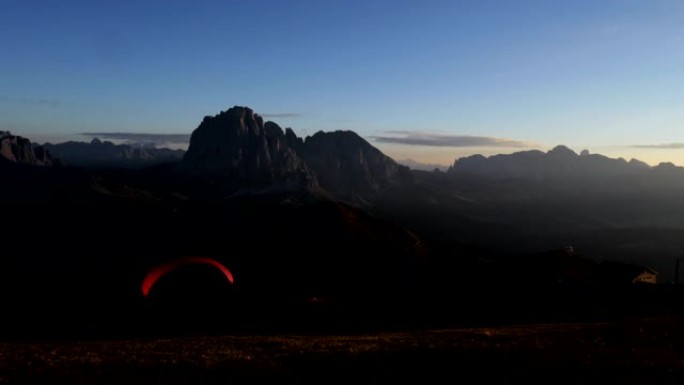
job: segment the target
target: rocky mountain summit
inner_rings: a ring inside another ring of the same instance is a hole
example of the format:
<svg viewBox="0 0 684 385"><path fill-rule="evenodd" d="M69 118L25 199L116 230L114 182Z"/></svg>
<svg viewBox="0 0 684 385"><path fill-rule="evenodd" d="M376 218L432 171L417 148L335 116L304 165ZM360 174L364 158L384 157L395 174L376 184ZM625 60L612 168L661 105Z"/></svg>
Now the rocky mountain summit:
<svg viewBox="0 0 684 385"><path fill-rule="evenodd" d="M408 168L400 165L352 131L338 131L325 133L321 131L305 139L299 153L314 172L318 179L321 186L330 191L347 196L354 194L361 196L367 196L382 190L408 174Z"/></svg>
<svg viewBox="0 0 684 385"><path fill-rule="evenodd" d="M358 135L350 131L338 131L330 133L319 132L305 139L299 138L290 127L284 130L274 122L266 122L250 108L236 106L213 117L207 116L192 134L189 148L183 159L183 166L194 174L222 180L229 185L245 188L299 190L321 188L339 196L347 197L355 195L368 196L390 185L408 170L383 154Z"/></svg>
<svg viewBox="0 0 684 385"><path fill-rule="evenodd" d="M313 188L318 186L315 176L304 162L288 144L285 134L279 126L272 122L265 123L262 117L246 107L235 107L212 117L207 116L192 134L188 150L183 159L184 166L192 172L207 177L220 178L231 185L254 188L281 187L286 189Z"/></svg>
<svg viewBox="0 0 684 385"><path fill-rule="evenodd" d="M38 166L51 166L55 163L49 151L43 147L32 144L29 139L19 136L12 135L9 131L0 131L0 159L16 163Z"/></svg>

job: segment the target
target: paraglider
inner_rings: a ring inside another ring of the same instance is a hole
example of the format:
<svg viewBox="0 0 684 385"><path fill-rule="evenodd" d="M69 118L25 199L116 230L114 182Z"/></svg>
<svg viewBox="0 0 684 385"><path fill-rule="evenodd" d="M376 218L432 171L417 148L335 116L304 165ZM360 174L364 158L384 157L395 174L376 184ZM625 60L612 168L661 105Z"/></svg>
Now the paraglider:
<svg viewBox="0 0 684 385"><path fill-rule="evenodd" d="M183 266L197 264L209 265L218 268L223 274L231 285L235 282L232 274L229 269L219 262L211 258L195 256L189 256L173 260L155 267L151 269L144 279L141 287L143 296L147 297L157 281L166 274Z"/></svg>

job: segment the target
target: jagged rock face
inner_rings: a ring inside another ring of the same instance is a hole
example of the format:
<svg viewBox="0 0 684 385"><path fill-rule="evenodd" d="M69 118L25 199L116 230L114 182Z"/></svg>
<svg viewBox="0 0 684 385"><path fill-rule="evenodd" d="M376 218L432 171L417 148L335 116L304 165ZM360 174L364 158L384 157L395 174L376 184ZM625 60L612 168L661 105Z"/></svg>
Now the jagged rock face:
<svg viewBox="0 0 684 385"><path fill-rule="evenodd" d="M271 122L264 124L262 117L254 113L250 108L236 106L213 117L205 117L201 124L192 134L189 148L183 159L184 166L192 172L206 176L218 176L223 178L231 185L250 188L269 187L291 189L318 187L316 178L304 162L288 144L288 139L279 126Z"/></svg>
<svg viewBox="0 0 684 385"><path fill-rule="evenodd" d="M302 157L315 173L321 186L326 189L342 196L365 195L373 194L391 185L402 175L408 173L408 168L397 163L352 131L337 131L328 133L320 132L306 139L300 151Z"/></svg>
<svg viewBox="0 0 684 385"><path fill-rule="evenodd" d="M286 128L285 137L287 145L291 148L297 153L300 153L302 149L304 143L302 139L298 137L297 136L291 128Z"/></svg>
<svg viewBox="0 0 684 385"><path fill-rule="evenodd" d="M13 135L7 131L0 131L0 156L6 160L17 163L41 166L49 166L53 165L53 161L49 152L41 146L34 146L29 139Z"/></svg>
<svg viewBox="0 0 684 385"><path fill-rule="evenodd" d="M289 127L284 131L274 122L266 122L249 108L236 106L213 117L206 117L192 135L189 148L183 160L184 167L198 175L219 177L233 186L248 187L285 187L289 189L322 188L339 197L347 198L356 197L369 198L380 190L391 185L403 174L408 174L408 168L398 164L351 131L340 131L329 133L320 132L302 141Z"/></svg>

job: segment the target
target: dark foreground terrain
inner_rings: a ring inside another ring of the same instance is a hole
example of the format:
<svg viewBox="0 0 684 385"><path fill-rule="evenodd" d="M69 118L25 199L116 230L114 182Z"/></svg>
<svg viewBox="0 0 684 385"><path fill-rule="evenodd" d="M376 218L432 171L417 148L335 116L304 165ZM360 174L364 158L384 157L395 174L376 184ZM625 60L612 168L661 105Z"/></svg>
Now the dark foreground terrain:
<svg viewBox="0 0 684 385"><path fill-rule="evenodd" d="M345 335L282 335L228 336L43 343L0 343L0 383L148 384L259 383L455 383L520 383L524 381L538 383L680 383L684 380L684 317L662 317L593 323L566 323Z"/></svg>

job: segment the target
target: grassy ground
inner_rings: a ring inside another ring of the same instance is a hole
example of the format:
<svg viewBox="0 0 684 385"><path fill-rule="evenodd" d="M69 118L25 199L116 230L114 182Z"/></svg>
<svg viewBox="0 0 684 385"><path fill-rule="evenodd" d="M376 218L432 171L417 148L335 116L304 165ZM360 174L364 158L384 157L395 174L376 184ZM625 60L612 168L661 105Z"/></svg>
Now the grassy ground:
<svg viewBox="0 0 684 385"><path fill-rule="evenodd" d="M350 335L305 336L291 335L267 336L229 336L103 341L34 343L0 343L0 383L152 384L255 383L388 383L409 381L423 383L463 382L468 383L518 383L522 381L537 383L684 383L684 319L677 317L654 318L600 323L552 324Z"/></svg>

